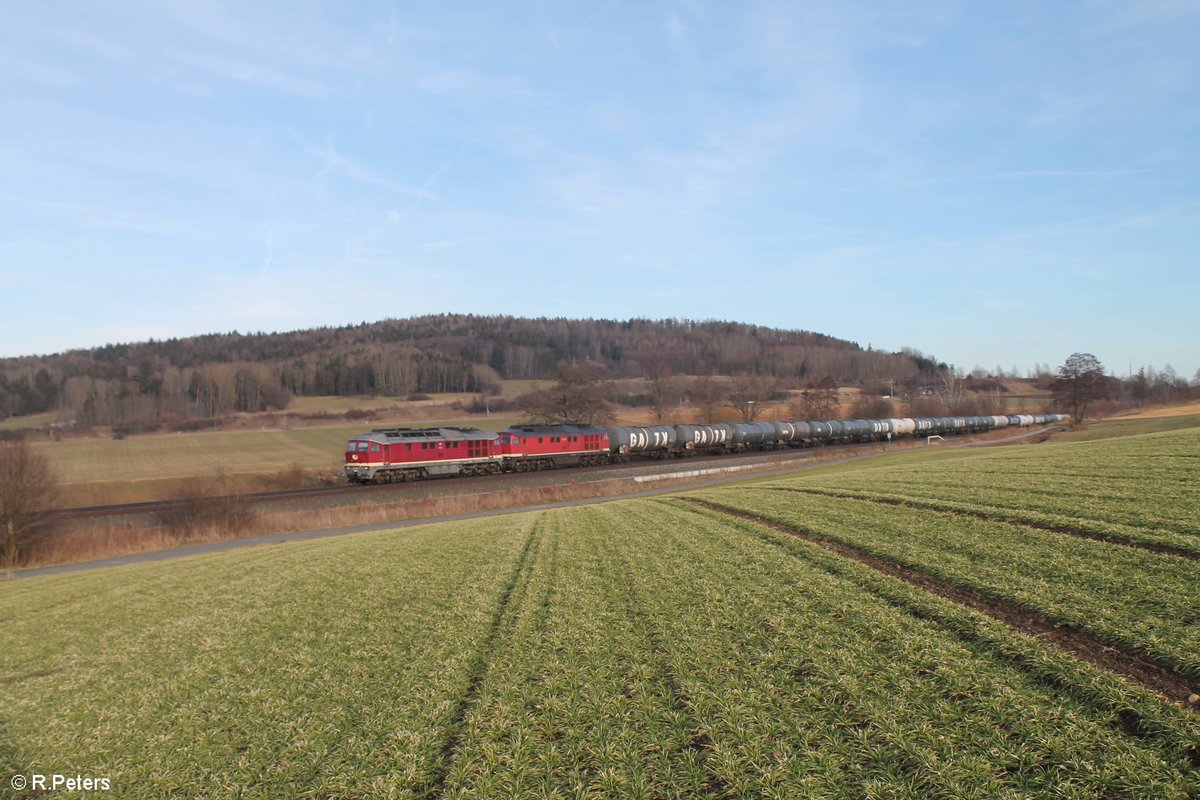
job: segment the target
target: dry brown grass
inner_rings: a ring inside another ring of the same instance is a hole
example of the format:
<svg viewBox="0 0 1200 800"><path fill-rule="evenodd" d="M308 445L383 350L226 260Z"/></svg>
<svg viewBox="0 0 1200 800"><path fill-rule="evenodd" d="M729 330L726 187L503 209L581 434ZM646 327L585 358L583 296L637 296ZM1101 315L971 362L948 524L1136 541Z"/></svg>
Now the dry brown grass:
<svg viewBox="0 0 1200 800"><path fill-rule="evenodd" d="M56 531L35 544L22 566L40 566L98 560L145 552L164 550L191 544L217 541L232 538L228 531L213 529L197 530L184 534L161 527L147 527L130 523L118 524L108 523L86 527Z"/></svg>
<svg viewBox="0 0 1200 800"><path fill-rule="evenodd" d="M604 497L616 497L652 488L680 486L697 482L697 478L683 477L642 483L630 478L603 479L417 499L406 499L383 503L374 501L323 510L258 511L247 517L238 517L234 526L222 514L208 514L203 506L183 520L157 519L138 524L132 522L102 523L59 529L32 546L22 567L79 562L161 550L193 544L245 538L274 533L282 533L433 518ZM780 467L773 461L739 473L745 475ZM695 468L681 461L680 470Z"/></svg>
<svg viewBox="0 0 1200 800"><path fill-rule="evenodd" d="M1195 402L1182 405L1158 407L1140 410L1130 413L1123 413L1115 415L1115 419L1146 419L1196 415L1200 413L1200 402Z"/></svg>

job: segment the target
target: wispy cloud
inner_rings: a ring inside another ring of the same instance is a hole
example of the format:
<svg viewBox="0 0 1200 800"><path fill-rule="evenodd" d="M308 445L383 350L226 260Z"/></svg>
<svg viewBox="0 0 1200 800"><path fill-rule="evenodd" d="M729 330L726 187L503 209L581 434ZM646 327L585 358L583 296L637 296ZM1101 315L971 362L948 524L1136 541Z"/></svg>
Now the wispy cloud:
<svg viewBox="0 0 1200 800"><path fill-rule="evenodd" d="M611 0L600 5L591 13L586 17L583 24L586 26L602 21L614 11L620 0Z"/></svg>
<svg viewBox="0 0 1200 800"><path fill-rule="evenodd" d="M264 222L264 237L265 253L263 265L263 272L269 271L273 266L275 259L275 217L279 191L277 186L272 192L267 218Z"/></svg>
<svg viewBox="0 0 1200 800"><path fill-rule="evenodd" d="M321 81L294 75L275 64L253 61L237 57L177 50L171 50L167 53L173 61L191 68L258 88L271 90L286 94L322 99L330 99L338 93L336 88Z"/></svg>
<svg viewBox="0 0 1200 800"><path fill-rule="evenodd" d="M1102 12L1092 15L1089 27L1091 31L1108 33L1128 31L1130 27L1169 25L1178 25L1184 22L1200 20L1200 4L1193 0L1127 0L1107 5Z"/></svg>
<svg viewBox="0 0 1200 800"><path fill-rule="evenodd" d="M413 87L421 91L442 96L461 95L465 94L495 98L500 97L516 98L529 96L533 94L523 78L511 76L495 76L483 75L471 70L447 70L433 73L414 81Z"/></svg>
<svg viewBox="0 0 1200 800"><path fill-rule="evenodd" d="M433 188L442 175L452 168L459 159L456 155L456 157L448 161L436 170L420 188L420 191L427 192Z"/></svg>
<svg viewBox="0 0 1200 800"><path fill-rule="evenodd" d="M195 234L195 229L180 225L151 222L137 215L118 213L108 209L70 201L50 200L4 193L0 193L0 203L18 206L41 214L62 218L83 226L108 230L178 236Z"/></svg>
<svg viewBox="0 0 1200 800"><path fill-rule="evenodd" d="M1035 127L1054 125L1062 123L1078 124L1089 116L1105 110L1105 102L1102 97L1096 95L1068 94L1044 91L1038 93L1037 101L1039 108L1027 121L1028 126Z"/></svg>
<svg viewBox="0 0 1200 800"><path fill-rule="evenodd" d="M86 80L73 71L59 66L55 66L34 58L25 58L9 53L0 52L0 72L6 75L6 80L21 80L44 86L62 89L76 89L86 85Z"/></svg>
<svg viewBox="0 0 1200 800"><path fill-rule="evenodd" d="M320 148L306 146L305 153L321 161L322 166L316 177L324 178L331 173L335 173L355 181L412 197L430 200L439 199L437 195L424 188L413 187L390 179L360 164L341 153L331 142ZM432 186L432 179L426 184Z"/></svg>
<svg viewBox="0 0 1200 800"><path fill-rule="evenodd" d="M405 211L394 209L389 209L386 214L388 221L393 225L399 224L404 217L413 213L418 208L424 200L438 198L430 191L441 176L453 166L458 160L457 156L448 161L436 170L417 191L422 193L416 196Z"/></svg>
<svg viewBox="0 0 1200 800"><path fill-rule="evenodd" d="M61 40L76 49L102 58L107 61L120 65L127 65L140 60L132 49L113 41L90 32L72 29L63 31L58 35Z"/></svg>
<svg viewBox="0 0 1200 800"><path fill-rule="evenodd" d="M669 15L664 23L664 29L672 48L678 50L686 40L687 36L687 28L681 19L678 14L673 13Z"/></svg>
<svg viewBox="0 0 1200 800"><path fill-rule="evenodd" d="M1142 170L1096 170L1045 169L1041 170L1018 170L998 172L991 176L977 176L979 177L1012 178L1079 177L1121 177L1142 172Z"/></svg>

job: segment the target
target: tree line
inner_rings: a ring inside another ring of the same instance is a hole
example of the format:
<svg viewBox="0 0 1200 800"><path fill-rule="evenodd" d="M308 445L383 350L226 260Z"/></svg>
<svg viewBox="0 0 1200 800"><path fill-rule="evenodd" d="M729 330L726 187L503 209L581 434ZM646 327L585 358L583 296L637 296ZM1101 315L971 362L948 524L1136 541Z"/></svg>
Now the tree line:
<svg viewBox="0 0 1200 800"><path fill-rule="evenodd" d="M810 382L826 378L846 385L881 379L924 380L946 366L915 351L885 352L813 332L714 321L525 319L505 316L435 315L286 333L231 333L107 346L46 356L0 359L0 418L50 411L66 412L83 424L112 425L141 420L204 419L240 411L282 410L293 396L326 395L404 396L413 393L457 392L488 393L503 379L552 379L561 364L597 364L617 379L665 374L737 374Z"/></svg>

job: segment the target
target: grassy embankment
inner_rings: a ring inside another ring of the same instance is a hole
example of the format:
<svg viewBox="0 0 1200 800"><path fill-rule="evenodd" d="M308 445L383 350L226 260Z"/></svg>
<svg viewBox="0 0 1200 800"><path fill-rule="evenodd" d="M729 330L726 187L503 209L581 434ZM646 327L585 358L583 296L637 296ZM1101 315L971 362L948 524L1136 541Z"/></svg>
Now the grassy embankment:
<svg viewBox="0 0 1200 800"><path fill-rule="evenodd" d="M1199 429L1086 442L939 452L657 499L504 517L0 584L1 773L20 774L44 764L110 778L119 796L340 796L425 797L663 796L980 797L1014 796L1187 798L1200 794L1200 719L1177 686L1200 686L1200 585L1192 578L1200 546Z"/></svg>
<svg viewBox="0 0 1200 800"><path fill-rule="evenodd" d="M1153 416L1139 416L1132 418L1117 417L1087 423L1068 432L1057 434L1053 437L1055 441L1091 441L1109 438L1163 432L1178 431L1200 426L1200 414L1189 414Z"/></svg>

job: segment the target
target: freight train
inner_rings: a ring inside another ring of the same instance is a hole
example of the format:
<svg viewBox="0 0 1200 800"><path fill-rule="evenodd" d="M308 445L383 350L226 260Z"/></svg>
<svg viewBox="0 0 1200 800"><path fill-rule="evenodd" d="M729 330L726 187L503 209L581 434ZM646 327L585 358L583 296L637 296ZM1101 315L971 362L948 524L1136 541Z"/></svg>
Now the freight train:
<svg viewBox="0 0 1200 800"><path fill-rule="evenodd" d="M979 433L1009 427L1026 427L1067 422L1068 416L1059 414L1015 415L734 423L599 427L579 424L517 425L495 433L473 428L392 428L372 430L350 440L345 451L345 476L350 483L382 483L407 481L439 476L461 476L521 472L571 466L589 466L627 461L631 458L666 458L888 440L900 437Z"/></svg>

